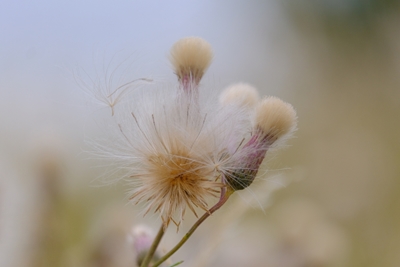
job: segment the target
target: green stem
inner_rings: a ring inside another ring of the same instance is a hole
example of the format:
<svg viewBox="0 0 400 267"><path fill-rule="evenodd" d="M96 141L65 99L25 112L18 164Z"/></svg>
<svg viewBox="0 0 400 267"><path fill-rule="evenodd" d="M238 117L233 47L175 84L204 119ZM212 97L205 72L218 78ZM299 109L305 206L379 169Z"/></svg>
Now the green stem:
<svg viewBox="0 0 400 267"><path fill-rule="evenodd" d="M205 220L212 214L217 210L228 200L230 196L234 191L228 190L221 198L218 203L217 203L207 212L200 218L197 221L185 235L177 245L161 258L151 267L156 267L160 265L176 252L190 237L193 233L204 220Z"/></svg>
<svg viewBox="0 0 400 267"><path fill-rule="evenodd" d="M140 267L149 267L149 263L150 263L161 240L164 234L164 225L161 225L160 229L152 244L143 261Z"/></svg>

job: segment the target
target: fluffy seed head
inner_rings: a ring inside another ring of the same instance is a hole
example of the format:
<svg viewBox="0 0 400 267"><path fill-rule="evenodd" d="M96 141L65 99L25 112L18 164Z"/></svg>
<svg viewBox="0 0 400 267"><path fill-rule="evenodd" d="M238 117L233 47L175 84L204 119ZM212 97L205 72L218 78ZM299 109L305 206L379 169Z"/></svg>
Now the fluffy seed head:
<svg viewBox="0 0 400 267"><path fill-rule="evenodd" d="M219 102L223 105L237 105L248 108L252 108L256 105L259 100L259 95L257 89L252 86L248 84L243 83L239 83L230 86L224 90L221 94L219 98Z"/></svg>
<svg viewBox="0 0 400 267"><path fill-rule="evenodd" d="M176 74L180 80L185 79L192 79L198 83L209 66L211 62L213 56L211 47L209 43L202 39L198 37L189 37L178 40L172 47L170 53L170 60L173 66L174 70Z"/></svg>
<svg viewBox="0 0 400 267"><path fill-rule="evenodd" d="M147 169L147 174L143 173L140 178L143 182L143 186L137 192L132 195L132 199L138 200L145 198L149 203L148 210L153 209L160 212L164 225L167 226L171 220L178 225L182 219L187 206L196 215L195 206L207 211L207 206L206 197L215 195L218 191L219 184L209 179L213 174L213 170L207 167L201 162L201 158L192 155L188 148L181 145L169 151L149 155L146 162L144 162ZM178 216L174 221L173 217L176 212Z"/></svg>
<svg viewBox="0 0 400 267"><path fill-rule="evenodd" d="M266 97L258 104L255 111L255 115L254 122L257 129L261 131L264 136L268 137L269 140L274 141L285 135L291 133L295 128L297 123L296 112L290 104L284 102L278 98L274 97Z"/></svg>
<svg viewBox="0 0 400 267"><path fill-rule="evenodd" d="M233 116L230 112L215 105L206 106L207 97L195 104L195 96L181 97L180 93L176 94L176 88L167 88L163 87L158 90L147 91L138 102L143 104L132 107L133 111L131 116L121 121L122 137L120 146L124 151L118 151L122 163L131 166L127 175L133 187L129 195L133 204L140 203L146 204L145 211L159 213L165 227L171 222L179 225L188 209L196 214L197 209L208 210L207 202L218 195L223 185L219 180L218 166L223 154L231 143L235 148L242 138L243 124L237 125L244 120L239 110L237 116ZM214 91L205 89L201 94Z"/></svg>

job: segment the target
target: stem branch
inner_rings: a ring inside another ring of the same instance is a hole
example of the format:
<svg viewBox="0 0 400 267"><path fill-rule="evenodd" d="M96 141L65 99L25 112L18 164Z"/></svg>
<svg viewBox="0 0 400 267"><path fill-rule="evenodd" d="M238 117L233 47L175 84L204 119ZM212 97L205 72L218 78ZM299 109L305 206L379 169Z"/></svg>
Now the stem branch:
<svg viewBox="0 0 400 267"><path fill-rule="evenodd" d="M228 200L230 196L234 191L228 190L227 192L222 195L218 203L215 204L208 212L204 213L202 217L197 220L196 222L187 233L186 233L178 244L166 254L155 263L152 267L156 267L160 265L176 252L190 237L193 233L198 227L201 223L217 210Z"/></svg>
<svg viewBox="0 0 400 267"><path fill-rule="evenodd" d="M159 244L164 234L164 225L161 225L160 229L157 234L157 235L154 240L142 263L140 267L149 267L149 263L150 263Z"/></svg>

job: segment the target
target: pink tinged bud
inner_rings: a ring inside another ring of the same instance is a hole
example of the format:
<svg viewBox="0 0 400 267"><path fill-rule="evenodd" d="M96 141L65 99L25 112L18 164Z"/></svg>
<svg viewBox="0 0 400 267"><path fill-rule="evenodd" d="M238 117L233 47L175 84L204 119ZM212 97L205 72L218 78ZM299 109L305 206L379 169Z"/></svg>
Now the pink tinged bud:
<svg viewBox="0 0 400 267"><path fill-rule="evenodd" d="M245 146L241 149L244 156L239 160L238 167L233 171L226 175L226 179L229 186L235 191L242 190L246 188L251 185L255 178L258 172L260 166L264 158L269 147L269 142L266 138L260 139L257 134L252 136L252 137Z"/></svg>
<svg viewBox="0 0 400 267"><path fill-rule="evenodd" d="M138 254L141 254L143 252L147 252L151 245L153 240L148 236L143 235L143 236L138 237L134 242L134 246L135 250Z"/></svg>
<svg viewBox="0 0 400 267"><path fill-rule="evenodd" d="M259 168L264 158L269 147L279 139L292 133L296 127L296 113L291 105L275 97L269 97L262 99L255 109L254 126L255 127L254 131L255 133L247 143L242 147L240 153L244 155L238 160L238 166L235 170L230 172L226 177L227 183L231 186L233 190L241 190L247 188L254 180L257 174Z"/></svg>

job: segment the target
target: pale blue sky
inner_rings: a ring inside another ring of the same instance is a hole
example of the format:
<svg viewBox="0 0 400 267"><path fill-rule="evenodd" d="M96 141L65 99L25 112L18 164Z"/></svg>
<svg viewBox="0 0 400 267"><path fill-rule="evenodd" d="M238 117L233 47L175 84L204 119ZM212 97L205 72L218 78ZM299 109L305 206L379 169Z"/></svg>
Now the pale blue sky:
<svg viewBox="0 0 400 267"><path fill-rule="evenodd" d="M24 138L31 132L43 127L79 129L77 118L81 118L85 108L82 91L73 81L71 73L76 67L81 67L89 72L102 67L99 59L110 60L116 53L121 60L131 55L134 63L132 77L154 76L174 79L167 57L171 45L180 38L188 36L200 36L212 44L215 54L214 61L204 79L221 88L235 82L247 82L256 86L265 94L278 94L284 87L292 65L290 51L293 46L293 33L289 23L278 1L271 0L265 1L134 1L20 1L2 0L0 4L0 94L0 123L6 126L9 137L13 139Z"/></svg>

